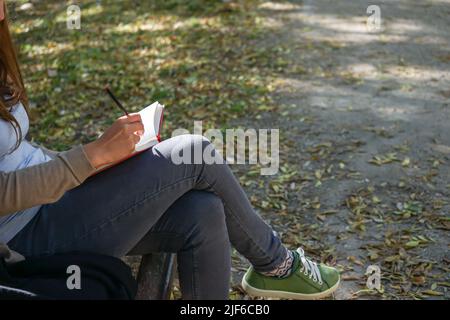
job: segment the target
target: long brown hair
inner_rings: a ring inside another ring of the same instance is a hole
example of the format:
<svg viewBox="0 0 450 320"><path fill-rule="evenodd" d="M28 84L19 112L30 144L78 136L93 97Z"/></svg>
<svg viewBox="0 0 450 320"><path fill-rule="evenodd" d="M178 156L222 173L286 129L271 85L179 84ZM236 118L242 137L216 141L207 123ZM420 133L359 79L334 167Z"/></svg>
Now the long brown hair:
<svg viewBox="0 0 450 320"><path fill-rule="evenodd" d="M3 2L5 14L5 19L0 22L0 118L12 124L16 134L17 142L15 148L18 147L22 138L22 131L17 121L10 111L12 106L20 102L24 105L28 114L28 100L25 89L22 76L18 62L16 51L12 41L8 25L8 18L7 14L6 1ZM10 98L5 98L5 95L9 96ZM1 140L5 137L0 137Z"/></svg>

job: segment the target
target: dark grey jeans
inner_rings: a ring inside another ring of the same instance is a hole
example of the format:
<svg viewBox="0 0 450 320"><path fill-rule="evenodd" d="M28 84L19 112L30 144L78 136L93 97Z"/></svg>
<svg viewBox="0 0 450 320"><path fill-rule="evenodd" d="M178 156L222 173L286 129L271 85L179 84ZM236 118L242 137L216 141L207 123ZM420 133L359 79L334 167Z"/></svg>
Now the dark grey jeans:
<svg viewBox="0 0 450 320"><path fill-rule="evenodd" d="M69 191L57 202L42 206L36 217L8 243L11 248L27 256L69 252L75 250L117 256L146 254L152 252L177 252L181 290L184 299L226 299L228 295L230 275L230 242L259 271L271 271L286 257L286 250L269 226L255 213L246 195L228 166L224 164L206 164L202 161L198 164L175 164L172 160L172 148L187 150L211 148L210 142L201 136L185 135L166 140L149 150L88 179L80 186Z"/></svg>

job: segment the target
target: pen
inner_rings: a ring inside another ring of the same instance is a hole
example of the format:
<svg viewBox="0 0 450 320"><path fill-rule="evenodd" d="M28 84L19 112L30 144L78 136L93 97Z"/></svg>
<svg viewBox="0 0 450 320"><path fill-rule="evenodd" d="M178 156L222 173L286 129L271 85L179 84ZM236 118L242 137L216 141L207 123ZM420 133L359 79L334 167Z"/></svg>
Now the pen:
<svg viewBox="0 0 450 320"><path fill-rule="evenodd" d="M127 116L129 115L125 108L124 107L111 91L107 85L105 88L105 90L111 98L117 105Z"/></svg>

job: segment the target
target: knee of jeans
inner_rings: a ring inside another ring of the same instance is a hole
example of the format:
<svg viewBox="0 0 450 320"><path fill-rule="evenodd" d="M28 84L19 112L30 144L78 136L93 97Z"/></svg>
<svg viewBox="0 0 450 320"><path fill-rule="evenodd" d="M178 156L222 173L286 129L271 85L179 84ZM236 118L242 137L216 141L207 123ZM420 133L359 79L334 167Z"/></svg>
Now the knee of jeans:
<svg viewBox="0 0 450 320"><path fill-rule="evenodd" d="M190 142L190 146L194 148L194 150L200 150L203 152L207 147L211 145L211 141L205 137L201 135L195 134L190 134L189 137Z"/></svg>
<svg viewBox="0 0 450 320"><path fill-rule="evenodd" d="M219 152L218 153L211 141L202 135L187 134L185 135L181 135L176 137L177 141L176 145L172 152L172 159L178 164L182 163L185 164L221 164L225 162Z"/></svg>
<svg viewBox="0 0 450 320"><path fill-rule="evenodd" d="M198 134L181 134L183 135L178 135L173 138L178 140L177 143L183 147L191 147L197 145L206 146L210 144L211 144L210 140L203 136Z"/></svg>

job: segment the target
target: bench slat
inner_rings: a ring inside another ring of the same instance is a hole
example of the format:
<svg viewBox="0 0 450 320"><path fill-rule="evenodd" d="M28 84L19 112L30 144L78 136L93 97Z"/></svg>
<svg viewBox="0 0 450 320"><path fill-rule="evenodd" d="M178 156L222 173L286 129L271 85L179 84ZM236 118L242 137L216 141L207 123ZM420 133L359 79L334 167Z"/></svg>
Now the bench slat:
<svg viewBox="0 0 450 320"><path fill-rule="evenodd" d="M144 255L140 265L137 278L138 284L138 290L136 300L166 300L170 298L172 288L175 263L175 254L171 253L151 253L153 254Z"/></svg>

